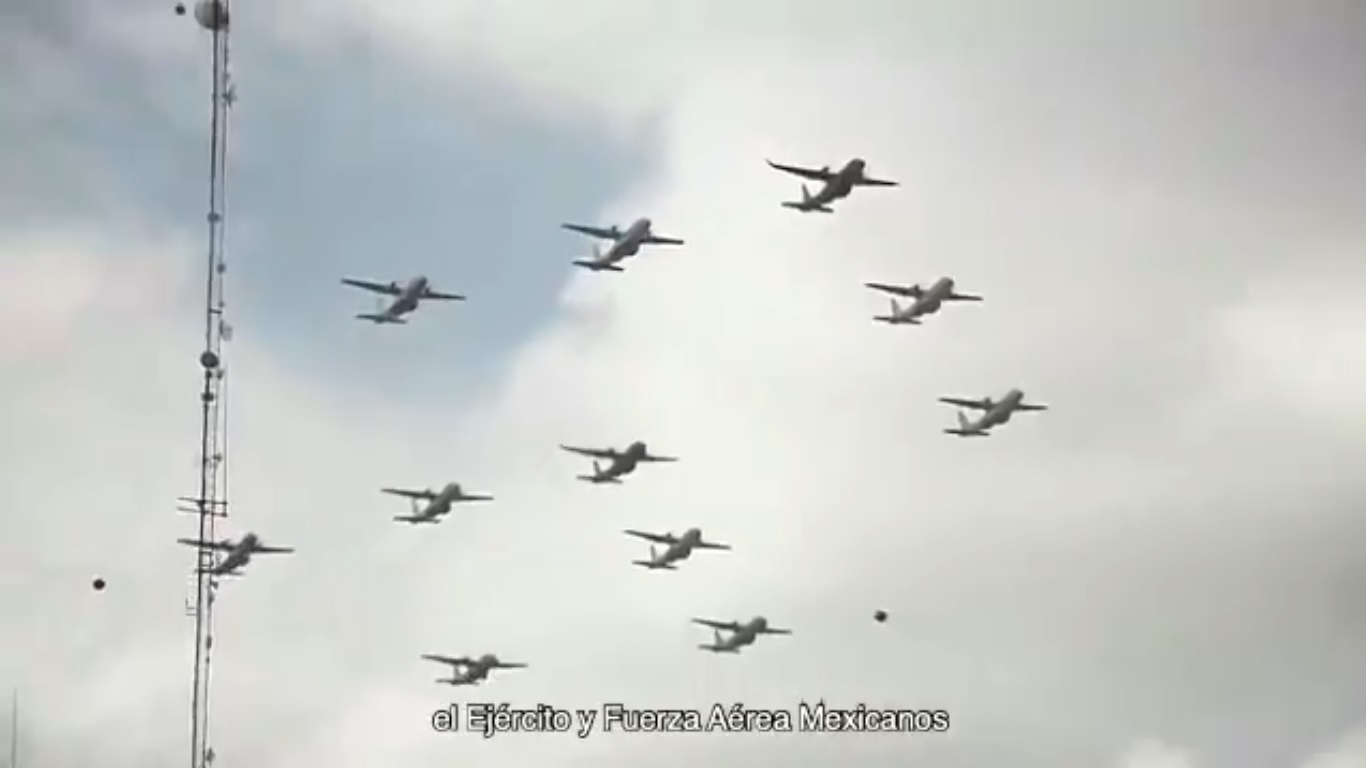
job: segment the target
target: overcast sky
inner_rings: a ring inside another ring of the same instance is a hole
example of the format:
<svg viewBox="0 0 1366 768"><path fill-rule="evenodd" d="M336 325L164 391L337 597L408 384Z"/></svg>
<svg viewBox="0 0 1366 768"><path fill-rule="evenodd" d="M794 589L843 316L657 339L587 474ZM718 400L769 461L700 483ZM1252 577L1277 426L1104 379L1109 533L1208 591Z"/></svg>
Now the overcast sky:
<svg viewBox="0 0 1366 768"><path fill-rule="evenodd" d="M1198 768L1361 768L1366 765L1366 407L1366 217L1366 11L1353 0L1069 3L753 0L537 2L305 0L236 8L229 225L230 535L251 531L299 553L258 562L220 593L211 739L222 765L688 765ZM173 501L195 489L209 38L159 0L11 0L0 23L0 527L1 680L21 689L25 760L50 765L184 765L192 625L183 614L193 554L173 542L194 529ZM829 704L948 709L947 735L435 735L429 714L452 701L679 709L735 702L786 709L823 697ZM857 191L832 217L783 210L799 183L765 168L763 159L836 167L855 155L901 188ZM571 272L590 246L559 223L625 224L643 214L687 246L647 251L621 275ZM470 302L424 307L408 326L376 328L351 320L374 300L337 284L342 276L399 281L420 272ZM927 283L947 274L985 303L948 307L917 328L873 324L887 303L862 282ZM998 396L1015 386L1051 410L1019 416L988 440L955 441L941 396ZM435 487L451 479L499 497L428 527L399 527L381 486ZM620 487L589 487L559 443L621 447L637 438L682 462L645 468ZM680 531L694 525L735 551L700 553L672 573L632 568L645 549L620 530ZM499 654L532 665L472 690L440 688L420 653ZM687 619L756 616L795 630L730 657L696 651L710 636Z"/></svg>

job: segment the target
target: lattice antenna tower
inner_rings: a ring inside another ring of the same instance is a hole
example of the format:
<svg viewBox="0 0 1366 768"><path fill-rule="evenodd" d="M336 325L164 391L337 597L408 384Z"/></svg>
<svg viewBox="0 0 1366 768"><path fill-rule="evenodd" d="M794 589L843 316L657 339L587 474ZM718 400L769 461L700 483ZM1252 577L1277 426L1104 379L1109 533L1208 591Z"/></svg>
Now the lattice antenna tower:
<svg viewBox="0 0 1366 768"><path fill-rule="evenodd" d="M203 374L201 394L201 432L199 456L199 485L196 496L181 498L180 511L197 516L197 542L217 541L217 522L227 516L227 383L222 344L232 336L226 320L223 281L226 265L224 258L224 228L226 216L226 165L228 142L228 117L234 96L229 70L229 0L198 0L193 15L198 25L212 34L212 98L210 136L207 265L204 314L204 347L199 359ZM200 545L196 550L193 578L193 596L187 603L187 612L194 621L194 661L191 704L191 768L205 768L213 762L214 753L209 744L210 675L216 579L208 573L216 563L216 551ZM176 5L177 14L184 14L184 5Z"/></svg>

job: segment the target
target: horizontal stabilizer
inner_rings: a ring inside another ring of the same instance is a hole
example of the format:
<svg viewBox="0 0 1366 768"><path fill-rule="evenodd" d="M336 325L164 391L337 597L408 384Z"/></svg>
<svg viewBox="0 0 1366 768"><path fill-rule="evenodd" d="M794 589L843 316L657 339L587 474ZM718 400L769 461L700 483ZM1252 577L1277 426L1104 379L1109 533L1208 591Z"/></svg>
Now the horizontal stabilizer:
<svg viewBox="0 0 1366 768"><path fill-rule="evenodd" d="M788 208L804 212L811 212L834 213L833 208L822 205L812 205L800 202L782 202L782 207Z"/></svg>
<svg viewBox="0 0 1366 768"><path fill-rule="evenodd" d="M944 433L954 435L961 437L988 437L990 433L985 431L980 431L956 429L943 429Z"/></svg>
<svg viewBox="0 0 1366 768"><path fill-rule="evenodd" d="M392 520L413 524L433 524L438 522L440 518L434 517L406 516L395 516Z"/></svg>
<svg viewBox="0 0 1366 768"><path fill-rule="evenodd" d="M653 561L639 560L637 561L632 561L633 564L642 567L652 570L678 570L672 563L660 563Z"/></svg>
<svg viewBox="0 0 1366 768"><path fill-rule="evenodd" d="M408 323L405 319L381 314L359 314L355 316L358 319L368 320L377 324L404 324Z"/></svg>
<svg viewBox="0 0 1366 768"><path fill-rule="evenodd" d="M574 265L588 269L595 272L605 271L618 272L625 272L624 268L616 265L604 264L597 262L582 260L572 262Z"/></svg>
<svg viewBox="0 0 1366 768"><path fill-rule="evenodd" d="M575 479L597 484L623 484L620 479L613 477L609 477L589 475L580 475Z"/></svg>

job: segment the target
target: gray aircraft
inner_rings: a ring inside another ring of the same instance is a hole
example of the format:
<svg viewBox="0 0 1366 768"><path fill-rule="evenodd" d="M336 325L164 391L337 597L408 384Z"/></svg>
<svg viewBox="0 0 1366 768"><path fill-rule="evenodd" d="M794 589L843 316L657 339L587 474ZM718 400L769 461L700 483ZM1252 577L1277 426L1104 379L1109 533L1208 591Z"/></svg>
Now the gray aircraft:
<svg viewBox="0 0 1366 768"><path fill-rule="evenodd" d="M636 441L623 450L585 448L561 445L560 449L593 458L593 475L577 475L577 479L597 484L608 483L619 484L622 477L633 472L641 462L676 462L678 458L650 455L644 442ZM609 465L605 467L601 466L600 461L610 461Z"/></svg>
<svg viewBox="0 0 1366 768"><path fill-rule="evenodd" d="M572 264L594 271L608 271L621 272L625 270L618 263L637 254L643 245L684 245L684 240L655 235L652 230L652 221L648 218L641 217L623 230L615 225L608 228L602 228L576 224L562 224L563 228L571 231L612 242L605 251L595 244L593 259L573 261Z"/></svg>
<svg viewBox="0 0 1366 768"><path fill-rule="evenodd" d="M674 563L687 559L694 550L731 550L729 545L708 542L703 539L701 530L697 528L690 528L681 535L651 533L627 529L624 533L651 542L649 560L635 560L633 564L652 570L676 570ZM655 549L656 544L665 546L661 553Z"/></svg>
<svg viewBox="0 0 1366 768"><path fill-rule="evenodd" d="M440 491L426 490L410 490L395 488L383 488L380 492L411 499L412 514L403 516L395 516L393 520L413 524L426 524L439 522L440 518L450 512L453 504L462 502L493 501L493 496L466 494L459 483L447 483Z"/></svg>
<svg viewBox="0 0 1366 768"><path fill-rule="evenodd" d="M975 421L971 421L960 409L957 413L958 429L945 429L944 432L962 437L983 437L988 436L992 428L1009 422L1012 415L1016 412L1046 411L1048 406L1024 403L1023 391L1013 388L997 402L988 397L977 400L947 397L938 399L944 403L964 408L982 411L982 415Z"/></svg>
<svg viewBox="0 0 1366 768"><path fill-rule="evenodd" d="M765 161L771 168L812 181L820 182L823 186L813 195L804 183L801 188L802 200L794 202L783 202L781 206L804 212L815 212L833 213L832 203L848 197L855 187L865 186L898 187L898 182L874 179L866 176L866 163L861 157L849 160L839 171L834 171L828 166L817 169L775 163L770 160Z"/></svg>
<svg viewBox="0 0 1366 768"><path fill-rule="evenodd" d="M911 303L903 307L898 304L895 298L891 299L890 314L883 316L875 316L874 320L891 324L906 324L919 325L921 317L936 313L946 301L961 301L978 302L983 300L980 296L956 293L954 279L943 276L926 290L917 285L902 286L879 283L865 283L865 287L913 299Z"/></svg>
<svg viewBox="0 0 1366 768"><path fill-rule="evenodd" d="M435 682L454 686L477 685L487 680L490 672L496 669L518 669L527 668L527 664L502 662L495 654L485 654L477 658L465 657L452 657L436 654L422 654L421 659L447 664L451 667L451 676L447 678L438 678Z"/></svg>
<svg viewBox="0 0 1366 768"><path fill-rule="evenodd" d="M266 546L257 534L249 532L236 542L229 539L218 541L204 541L193 539L177 539L179 543L225 554L216 565L204 572L212 576L241 576L241 571L251 560L255 554L285 554L294 552L293 548L274 547Z"/></svg>
<svg viewBox="0 0 1366 768"><path fill-rule="evenodd" d="M387 306L382 306L377 312L357 314L355 318L368 320L377 324L406 324L405 316L416 310L422 301L433 300L464 301L466 297L462 295L438 292L431 289L428 280L425 276L418 276L401 285L397 282L383 283L347 278L342 279L342 284L363 289L393 299Z"/></svg>
<svg viewBox="0 0 1366 768"><path fill-rule="evenodd" d="M714 640L712 644L699 645L698 648L716 653L739 653L742 648L753 644L759 635L789 635L793 633L788 629L778 629L770 627L767 619L758 615L745 623L716 621L708 619L693 619L694 623L712 628ZM729 636L723 638L722 631L729 632Z"/></svg>

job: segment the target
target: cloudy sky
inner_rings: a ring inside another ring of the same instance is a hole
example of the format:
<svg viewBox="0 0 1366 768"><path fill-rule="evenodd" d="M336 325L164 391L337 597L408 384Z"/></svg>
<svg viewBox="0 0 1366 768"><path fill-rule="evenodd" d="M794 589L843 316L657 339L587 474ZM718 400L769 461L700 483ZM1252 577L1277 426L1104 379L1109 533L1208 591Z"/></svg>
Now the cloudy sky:
<svg viewBox="0 0 1366 768"><path fill-rule="evenodd" d="M592 1L300 0L235 8L228 243L231 535L250 530L299 554L260 562L222 590L216 638L213 743L221 765L696 765L1138 768L1361 768L1366 765L1366 343L1366 88L1366 12L1355 0L1007 3L982 0ZM8 0L0 24L0 549L3 559L0 680L22 692L24 759L51 765L184 765L192 626L183 612L193 555L172 541L193 531L173 500L195 491L209 38L159 0ZM430 711L455 700L676 709L734 702L785 709L823 697L829 704L948 709L953 728L940 735L529 735L480 738L431 732ZM763 159L836 166L855 155L903 187L857 193L829 217L782 210L798 183L765 169ZM589 246L559 223L625 223L644 214L687 246L644 253L623 275L571 272ZM338 278L401 279L420 273L471 301L423 308L408 327L370 327L349 318L374 304ZM861 282L929 282L946 274L986 302L948 308L918 328L876 325L886 303ZM451 479L499 498L427 528L398 527L380 485L435 486ZM1019 417L988 441L954 441L940 396L997 396L1015 386L1051 410ZM589 487L558 443L621 446L639 438L682 462L644 469L621 487ZM695 527L736 551L700 554L673 574L631 568L643 549L620 530ZM533 666L454 699L417 655L498 653ZM759 614L796 632L729 657L701 654L693 615L736 620Z"/></svg>

